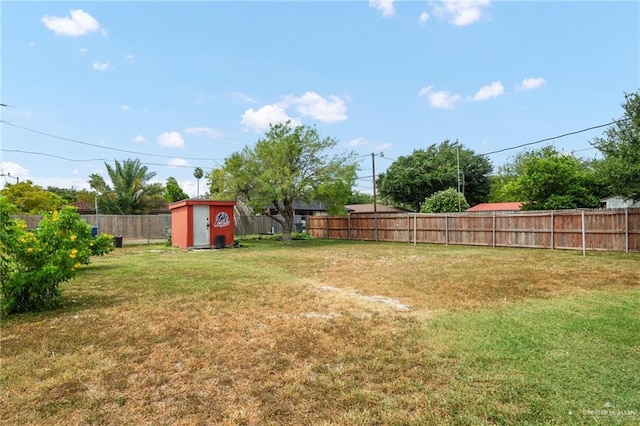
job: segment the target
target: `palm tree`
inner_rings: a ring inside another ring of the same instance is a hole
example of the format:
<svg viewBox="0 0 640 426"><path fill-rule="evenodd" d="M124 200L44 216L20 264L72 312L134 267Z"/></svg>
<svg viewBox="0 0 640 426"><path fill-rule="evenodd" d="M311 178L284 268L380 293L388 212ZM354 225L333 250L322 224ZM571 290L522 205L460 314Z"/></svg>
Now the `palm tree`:
<svg viewBox="0 0 640 426"><path fill-rule="evenodd" d="M115 159L115 167L104 162L111 182L111 186L107 184L104 178L97 174L90 175L89 183L92 189L97 190L99 210L107 214L142 214L147 212L162 200L162 184L147 182L157 174L153 172L149 172L147 166L142 165L139 159L127 159L120 162Z"/></svg>
<svg viewBox="0 0 640 426"><path fill-rule="evenodd" d="M194 176L197 180L197 198L199 198L199 181L204 175L202 168L198 167L196 167L193 174Z"/></svg>

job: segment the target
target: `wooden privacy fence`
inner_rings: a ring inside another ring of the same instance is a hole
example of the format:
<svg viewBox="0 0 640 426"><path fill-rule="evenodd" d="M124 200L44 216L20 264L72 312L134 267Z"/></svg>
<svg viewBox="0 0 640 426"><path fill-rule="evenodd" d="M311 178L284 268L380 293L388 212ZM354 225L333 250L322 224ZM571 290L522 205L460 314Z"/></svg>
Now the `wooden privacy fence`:
<svg viewBox="0 0 640 426"><path fill-rule="evenodd" d="M425 243L471 245L499 247L520 247L558 249L590 250L634 252L640 251L640 209L636 208L621 209L518 212L459 213L443 214L352 214L346 217L322 216L310 216L308 222L308 230L311 235L318 238Z"/></svg>
<svg viewBox="0 0 640 426"><path fill-rule="evenodd" d="M84 220L92 226L98 227L98 233L104 233L111 234L115 236L121 236L126 240L149 240L166 239L168 231L171 229L171 215L167 214L155 215L80 215L80 218ZM40 215L19 215L14 217L24 220L29 230L37 227L41 219Z"/></svg>

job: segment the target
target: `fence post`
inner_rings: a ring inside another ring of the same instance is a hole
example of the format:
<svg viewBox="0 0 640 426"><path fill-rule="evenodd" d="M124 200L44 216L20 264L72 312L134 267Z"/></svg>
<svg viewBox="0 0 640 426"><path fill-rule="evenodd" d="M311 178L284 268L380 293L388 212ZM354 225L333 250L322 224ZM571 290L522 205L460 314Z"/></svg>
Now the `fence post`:
<svg viewBox="0 0 640 426"><path fill-rule="evenodd" d="M148 214L147 216L147 228L148 244L150 244L150 240L151 224L151 218Z"/></svg>
<svg viewBox="0 0 640 426"><path fill-rule="evenodd" d="M628 207L626 207L625 210L625 253L629 253L629 232L628 213Z"/></svg>
<svg viewBox="0 0 640 426"><path fill-rule="evenodd" d="M351 240L351 220L350 222L351 217L351 213L348 213L347 220L348 218L348 240Z"/></svg>
<svg viewBox="0 0 640 426"><path fill-rule="evenodd" d="M585 216L585 211L583 210L581 211L582 227L582 246L583 256L587 255L586 254L586 243Z"/></svg>
<svg viewBox="0 0 640 426"><path fill-rule="evenodd" d="M377 243L378 239L378 218L376 213L374 213L374 222L375 232L374 230L375 236L375 240Z"/></svg>
<svg viewBox="0 0 640 426"><path fill-rule="evenodd" d="M325 221L326 237L324 238L329 238L329 215L325 216Z"/></svg>
<svg viewBox="0 0 640 426"><path fill-rule="evenodd" d="M417 243L417 214L414 214L414 245L418 244Z"/></svg>
<svg viewBox="0 0 640 426"><path fill-rule="evenodd" d="M445 245L448 245L448 215L445 215Z"/></svg>
<svg viewBox="0 0 640 426"><path fill-rule="evenodd" d="M551 244L551 250L555 249L554 248L554 212L552 209L550 218L551 222L551 241L550 246Z"/></svg>
<svg viewBox="0 0 640 426"><path fill-rule="evenodd" d="M492 229L493 246L495 249L496 245L496 213L497 212L493 211L492 218L493 218Z"/></svg>

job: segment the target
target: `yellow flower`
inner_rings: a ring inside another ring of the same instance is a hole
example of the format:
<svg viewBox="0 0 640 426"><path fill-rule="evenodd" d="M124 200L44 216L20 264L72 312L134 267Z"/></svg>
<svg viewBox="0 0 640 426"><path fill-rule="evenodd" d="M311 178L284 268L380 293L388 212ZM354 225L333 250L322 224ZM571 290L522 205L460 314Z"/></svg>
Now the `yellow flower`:
<svg viewBox="0 0 640 426"><path fill-rule="evenodd" d="M69 256L72 258L75 258L78 252L78 250L76 249L72 249Z"/></svg>
<svg viewBox="0 0 640 426"><path fill-rule="evenodd" d="M81 267L81 263L78 262L74 264L74 269L77 269Z"/></svg>
<svg viewBox="0 0 640 426"><path fill-rule="evenodd" d="M27 254L28 253L32 253L33 252L33 248L30 247L26 249Z"/></svg>
<svg viewBox="0 0 640 426"><path fill-rule="evenodd" d="M91 246L89 247L91 247L95 246L94 245L93 241L92 243L91 241L89 245Z"/></svg>
<svg viewBox="0 0 640 426"><path fill-rule="evenodd" d="M76 240L77 237L75 235L71 235L70 238L70 239L72 242Z"/></svg>

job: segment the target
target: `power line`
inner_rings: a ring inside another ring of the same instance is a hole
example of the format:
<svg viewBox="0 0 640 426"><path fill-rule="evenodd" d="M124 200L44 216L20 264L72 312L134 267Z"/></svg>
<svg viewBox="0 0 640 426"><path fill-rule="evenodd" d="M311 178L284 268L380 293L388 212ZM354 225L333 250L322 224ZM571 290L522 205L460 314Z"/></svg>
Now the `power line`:
<svg viewBox="0 0 640 426"><path fill-rule="evenodd" d="M608 123L587 128L576 131L570 132L557 136L543 139L532 142L522 144L515 146L489 152L479 155L486 156L498 153L520 148L527 146L562 138L569 136L600 128L626 121L631 120L631 118L623 118L625 119L616 120Z"/></svg>
<svg viewBox="0 0 640 426"><path fill-rule="evenodd" d="M84 159L74 159L52 154L40 152L19 150L11 149L4 149L0 148L0 151L5 152L10 152L26 154L44 156L74 162L106 161L105 162L112 161L109 159L100 158ZM142 162L139 164L145 165L160 166L165 167L188 168L192 169L196 166L190 165L173 165L158 163L146 162Z"/></svg>
<svg viewBox="0 0 640 426"><path fill-rule="evenodd" d="M113 151L161 158L175 158L175 156L171 156L149 153L133 151L109 147L103 146L56 135L18 125L4 120L0 120L0 123L14 127L23 130L49 137L74 143ZM205 161L212 161L220 166L222 165L214 158L205 158L181 157L186 160Z"/></svg>

